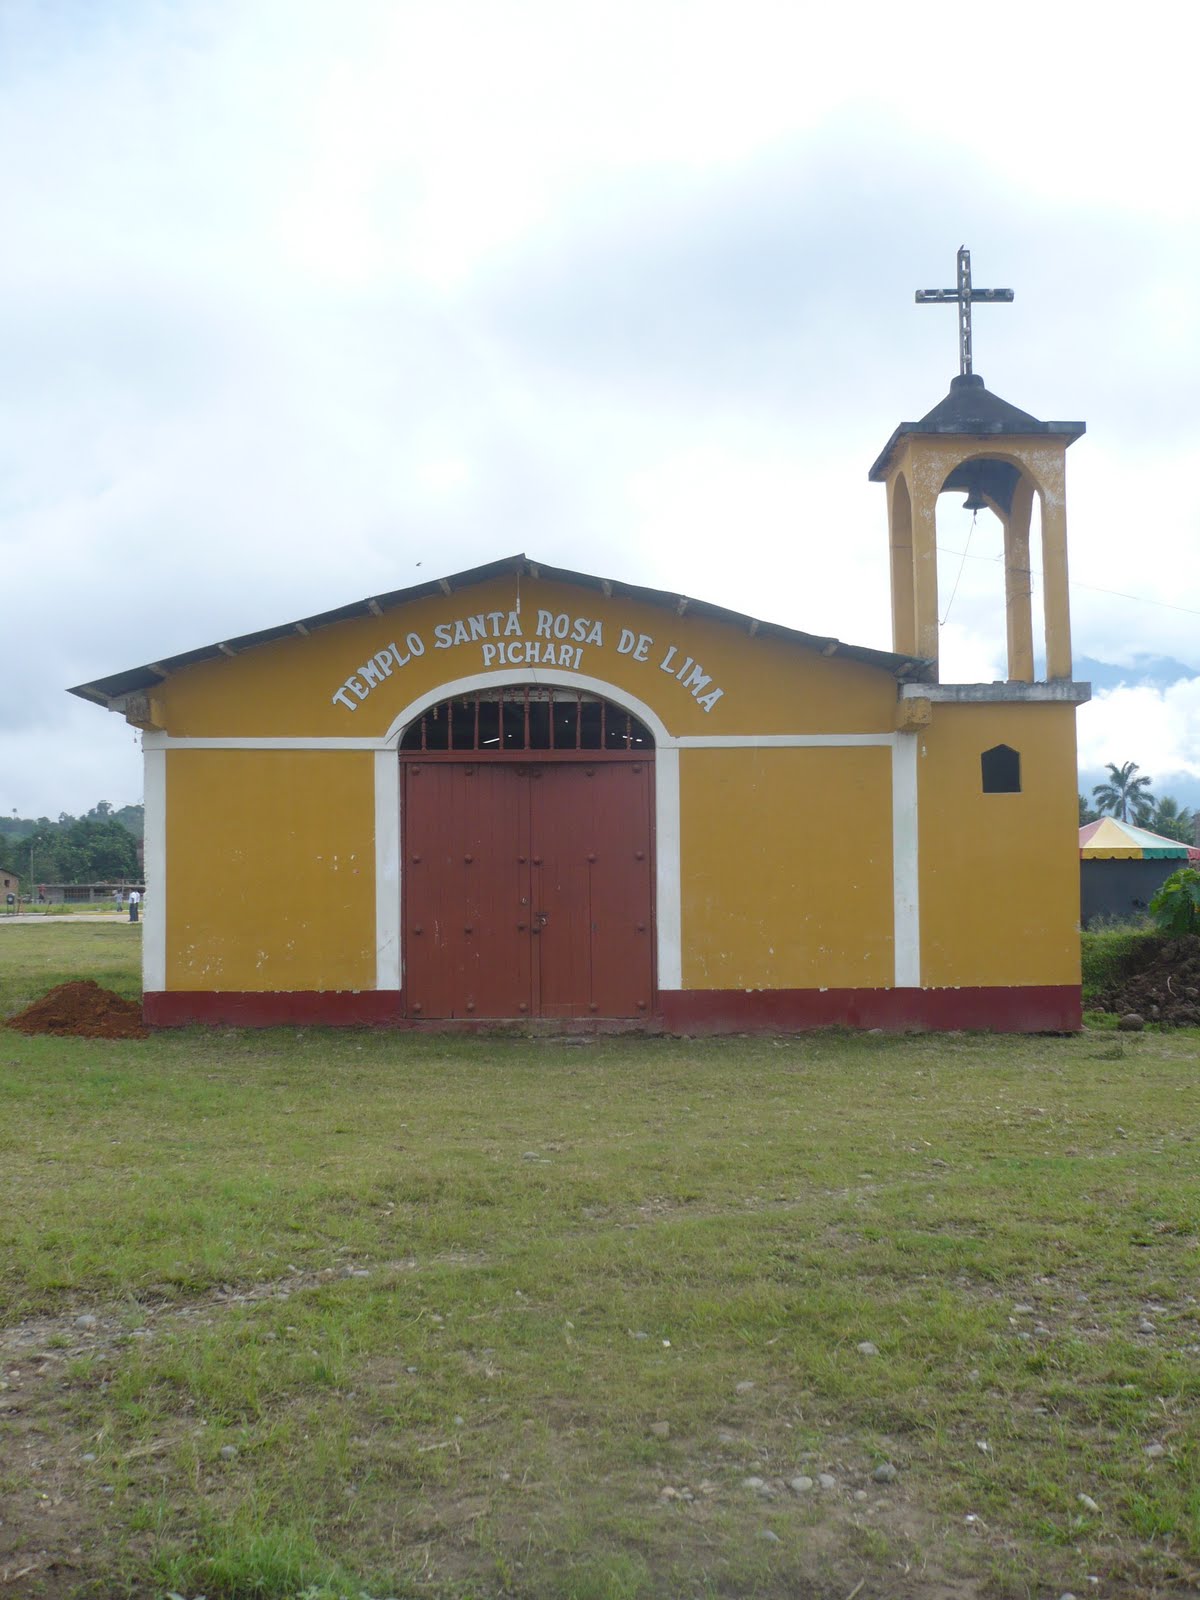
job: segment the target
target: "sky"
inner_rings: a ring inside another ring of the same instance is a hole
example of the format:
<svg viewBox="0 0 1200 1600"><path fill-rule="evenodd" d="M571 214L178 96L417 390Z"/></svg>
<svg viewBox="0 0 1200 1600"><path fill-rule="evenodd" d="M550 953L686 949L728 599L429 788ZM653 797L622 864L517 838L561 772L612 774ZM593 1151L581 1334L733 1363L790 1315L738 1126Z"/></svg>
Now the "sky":
<svg viewBox="0 0 1200 1600"><path fill-rule="evenodd" d="M896 424L930 410L958 370L955 309L914 305L915 288L952 286L958 245L970 247L976 285L1013 287L1015 303L975 308L975 367L995 393L1042 418L1087 420L1068 456L1068 525L1075 652L1122 665L1147 652L1193 668L1178 684L1104 692L1078 714L1081 766L1135 760L1161 791L1200 801L1200 385L1200 213L1194 7L1167 2L1144 29L1093 3L966 8L944 13L764 0L604 0L0 0L0 772L0 810L50 816L141 799L140 740L121 719L64 693L73 684L512 554L699 597L795 628L890 649L885 495L866 473ZM941 499L942 678L987 682L1004 672L1000 524Z"/></svg>

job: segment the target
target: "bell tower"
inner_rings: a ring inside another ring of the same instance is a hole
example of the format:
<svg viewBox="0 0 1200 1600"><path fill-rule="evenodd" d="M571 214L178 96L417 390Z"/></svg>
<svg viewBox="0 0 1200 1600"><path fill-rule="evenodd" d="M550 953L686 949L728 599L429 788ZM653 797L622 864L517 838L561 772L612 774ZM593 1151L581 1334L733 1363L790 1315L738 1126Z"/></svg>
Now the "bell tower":
<svg viewBox="0 0 1200 1600"><path fill-rule="evenodd" d="M1035 498L1040 505L1044 599L1042 623L1047 680L1070 681L1072 674L1066 530L1065 451L1085 430L1084 422L1041 421L990 392L972 366L971 304L1012 301L1014 292L972 287L969 250L959 251L957 289L916 291L916 303L957 303L959 314L960 374L952 380L948 395L919 421L900 423L870 470L870 480L886 485L890 542L893 649L929 661L928 678L938 682L939 616L935 510L941 493L966 493L966 509L991 508L1003 526L1008 681L1033 684L1035 651L1030 558L1030 528Z"/></svg>

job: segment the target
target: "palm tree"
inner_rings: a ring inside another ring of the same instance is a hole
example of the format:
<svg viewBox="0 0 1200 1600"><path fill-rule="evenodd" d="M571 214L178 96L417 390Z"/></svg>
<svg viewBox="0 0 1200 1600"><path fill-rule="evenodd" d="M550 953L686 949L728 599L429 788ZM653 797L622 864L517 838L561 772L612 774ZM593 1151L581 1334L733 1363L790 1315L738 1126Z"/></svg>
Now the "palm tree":
<svg viewBox="0 0 1200 1600"><path fill-rule="evenodd" d="M1181 809L1173 797L1165 796L1159 800L1150 820L1150 825L1154 831L1183 843L1191 843L1193 831L1193 815L1187 808Z"/></svg>
<svg viewBox="0 0 1200 1600"><path fill-rule="evenodd" d="M1128 762L1119 767L1112 763L1107 764L1110 781L1093 787L1093 797L1101 814L1110 814L1122 821L1132 820L1143 825L1149 820L1156 802L1150 791L1151 779L1147 776L1135 776L1139 771L1136 763Z"/></svg>

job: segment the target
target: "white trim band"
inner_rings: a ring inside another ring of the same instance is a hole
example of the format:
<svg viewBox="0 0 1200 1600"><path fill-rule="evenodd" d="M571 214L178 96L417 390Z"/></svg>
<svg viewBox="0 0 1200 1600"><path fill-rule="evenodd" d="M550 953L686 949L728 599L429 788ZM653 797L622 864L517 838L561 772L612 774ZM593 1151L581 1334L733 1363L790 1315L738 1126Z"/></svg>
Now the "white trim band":
<svg viewBox="0 0 1200 1600"><path fill-rule="evenodd" d="M240 736L210 737L171 736L159 731L146 731L143 736L144 750L194 749L203 750L339 750L376 751L390 747L385 739L368 737L356 738L305 736L286 737Z"/></svg>
<svg viewBox="0 0 1200 1600"><path fill-rule="evenodd" d="M680 773L679 750L668 746L655 752L655 823L657 983L659 989L682 989L682 959Z"/></svg>
<svg viewBox="0 0 1200 1600"><path fill-rule="evenodd" d="M400 762L394 750L376 752L374 764L375 872L376 985L377 990L397 990L401 987L402 965L401 920L400 789Z"/></svg>
<svg viewBox="0 0 1200 1600"><path fill-rule="evenodd" d="M878 733L839 734L835 733L722 735L684 735L673 742L682 749L706 748L713 749L758 748L826 748L887 747L892 745L897 735L889 732Z"/></svg>
<svg viewBox="0 0 1200 1600"><path fill-rule="evenodd" d="M482 674L482 681L460 680L421 697L406 708L382 736L356 738L329 736L262 737L256 736L203 737L171 736L158 731L144 734L145 750L191 749L206 750L281 750L379 751L397 749L405 728L418 716L443 700L467 694L488 683L503 683L507 673ZM656 750L687 749L888 747L897 736L893 733L811 733L672 736L646 704L596 679L575 679L572 685L600 695L636 715L653 732ZM529 681L524 674L515 681Z"/></svg>
<svg viewBox="0 0 1200 1600"><path fill-rule="evenodd" d="M166 821L167 767L165 750L144 749L144 845L143 854L146 894L143 910L144 917L142 955L143 991L160 992L166 989L168 900L167 895L167 828Z"/></svg>
<svg viewBox="0 0 1200 1600"><path fill-rule="evenodd" d="M918 761L919 738L916 734L898 735L893 745L892 765L893 899L894 927L894 984L896 988L919 988L921 984L921 941L919 891Z"/></svg>

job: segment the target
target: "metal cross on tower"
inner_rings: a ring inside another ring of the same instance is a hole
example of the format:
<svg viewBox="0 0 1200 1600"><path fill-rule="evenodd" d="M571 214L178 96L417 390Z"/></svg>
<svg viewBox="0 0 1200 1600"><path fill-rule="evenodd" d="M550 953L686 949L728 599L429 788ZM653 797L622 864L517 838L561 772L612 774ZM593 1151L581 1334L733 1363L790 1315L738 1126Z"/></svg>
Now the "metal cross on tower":
<svg viewBox="0 0 1200 1600"><path fill-rule="evenodd" d="M972 287L971 276L970 251L964 247L960 247L957 254L957 289L915 291L916 304L946 303L958 302L959 316L960 375L972 374L971 302L1012 302L1015 298L1013 289L980 289Z"/></svg>

